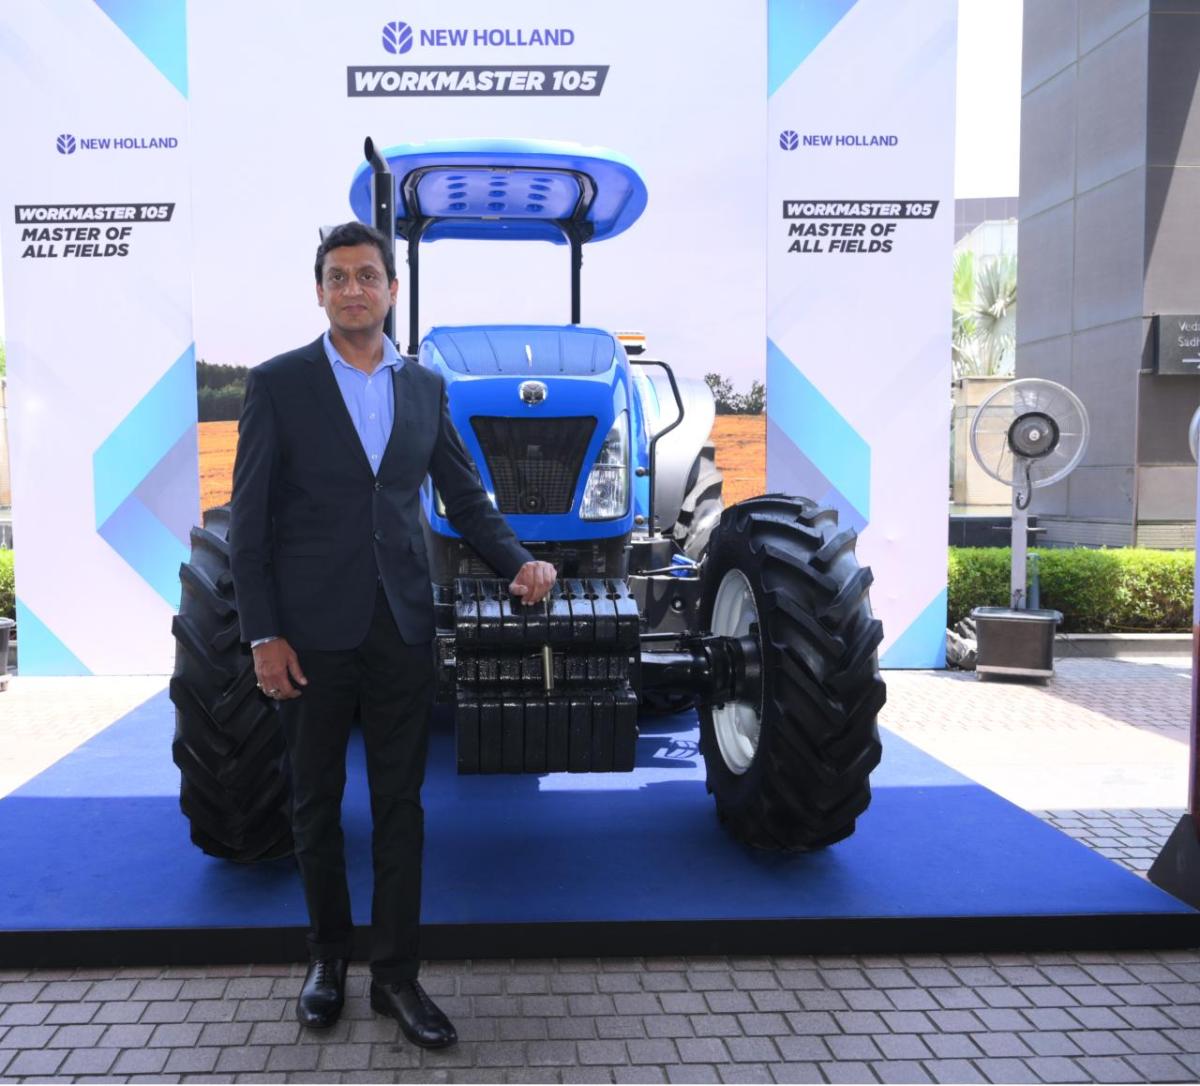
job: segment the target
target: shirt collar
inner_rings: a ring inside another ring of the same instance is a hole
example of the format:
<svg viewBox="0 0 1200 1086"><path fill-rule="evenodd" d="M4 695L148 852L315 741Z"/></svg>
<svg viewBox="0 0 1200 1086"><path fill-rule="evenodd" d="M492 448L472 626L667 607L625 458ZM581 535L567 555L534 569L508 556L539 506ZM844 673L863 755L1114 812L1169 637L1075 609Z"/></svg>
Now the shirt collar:
<svg viewBox="0 0 1200 1086"><path fill-rule="evenodd" d="M375 372L387 367L397 368L404 364L393 342L386 336L382 336L383 353L381 361ZM326 355L332 367L342 366L351 369L355 369L342 357L333 344L328 329L323 336L323 344Z"/></svg>

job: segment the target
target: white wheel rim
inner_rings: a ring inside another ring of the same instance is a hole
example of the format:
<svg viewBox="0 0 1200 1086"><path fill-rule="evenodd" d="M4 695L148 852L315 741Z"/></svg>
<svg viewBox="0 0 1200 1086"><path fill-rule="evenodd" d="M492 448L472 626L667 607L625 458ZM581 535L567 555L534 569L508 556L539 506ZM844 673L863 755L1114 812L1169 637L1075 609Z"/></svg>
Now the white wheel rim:
<svg viewBox="0 0 1200 1086"><path fill-rule="evenodd" d="M761 731L760 706L744 701L730 701L712 708L712 715L716 741L723 760L730 771L738 776L745 773L752 763L757 750ZM758 612L750 582L740 570L732 569L725 573L717 589L712 616L712 633L723 636L742 637L752 635L752 627L758 627Z"/></svg>

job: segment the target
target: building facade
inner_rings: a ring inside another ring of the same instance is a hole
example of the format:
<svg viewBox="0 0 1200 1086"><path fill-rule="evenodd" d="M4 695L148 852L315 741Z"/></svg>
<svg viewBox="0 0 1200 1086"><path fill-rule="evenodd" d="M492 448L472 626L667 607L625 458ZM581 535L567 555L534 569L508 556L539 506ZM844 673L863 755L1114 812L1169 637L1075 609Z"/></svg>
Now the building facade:
<svg viewBox="0 0 1200 1086"><path fill-rule="evenodd" d="M1085 460L1067 480L1038 492L1033 506L1049 544L1192 546L1194 538L1196 470L1187 441L1188 422L1200 401L1200 373L1165 375L1155 371L1155 315L1200 313L1200 108L1200 5L1182 0L1127 0L1095 4L1086 0L1025 0L1023 33L1017 376L1048 378L1067 385L1085 402L1092 425Z"/></svg>

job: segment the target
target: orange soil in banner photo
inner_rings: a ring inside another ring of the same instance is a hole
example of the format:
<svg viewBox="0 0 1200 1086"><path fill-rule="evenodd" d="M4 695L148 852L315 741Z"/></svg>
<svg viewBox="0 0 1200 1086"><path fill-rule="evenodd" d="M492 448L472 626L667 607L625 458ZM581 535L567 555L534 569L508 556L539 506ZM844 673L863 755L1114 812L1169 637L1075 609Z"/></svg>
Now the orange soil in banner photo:
<svg viewBox="0 0 1200 1086"><path fill-rule="evenodd" d="M221 421L198 423L201 509L206 510L229 502L232 484L232 475L237 443L237 421Z"/></svg>
<svg viewBox="0 0 1200 1086"><path fill-rule="evenodd" d="M724 415L715 417L712 437L716 447L717 465L724 474L724 500L727 505L764 492L766 488L766 415ZM208 509L229 501L237 437L237 422L200 422L199 432L201 508Z"/></svg>
<svg viewBox="0 0 1200 1086"><path fill-rule="evenodd" d="M717 415L714 421L712 439L716 449L716 464L723 474L723 498L726 506L766 492L766 413L755 415Z"/></svg>

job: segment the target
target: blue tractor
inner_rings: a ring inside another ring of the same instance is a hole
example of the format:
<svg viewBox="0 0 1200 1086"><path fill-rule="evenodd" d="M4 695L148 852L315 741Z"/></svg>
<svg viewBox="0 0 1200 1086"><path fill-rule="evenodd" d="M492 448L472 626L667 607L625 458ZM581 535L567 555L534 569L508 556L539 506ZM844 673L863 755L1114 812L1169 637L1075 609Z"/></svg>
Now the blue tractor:
<svg viewBox="0 0 1200 1086"><path fill-rule="evenodd" d="M614 152L564 143L503 140L443 141L378 150L370 139L349 195L356 216L404 245L408 271L407 356L438 371L446 383L450 411L490 496L532 554L555 563L560 578L549 600L523 607L455 531L429 479L422 493L436 613L441 696L452 705L459 773L613 772L633 770L639 714L697 709L708 783L720 819L739 841L766 850L818 849L849 835L870 800L869 776L881 756L876 721L885 693L876 662L882 630L869 605L870 571L856 563L854 530L839 530L837 512L803 498L771 493L724 508L710 431L714 415L713 395L701 380L678 378L665 362L645 357L638 340L580 323L582 249L631 228L647 205L647 189L633 164ZM192 536L192 560L182 568L183 597L176 621L177 665L170 692L178 710L174 756L182 771L181 802L196 844L209 853L243 861L278 856L290 850L282 740L269 707L256 688L248 649L239 643L227 554L228 511L210 510ZM438 326L419 337L420 244L451 239L543 240L570 250L571 314L567 324Z"/></svg>

